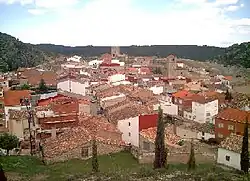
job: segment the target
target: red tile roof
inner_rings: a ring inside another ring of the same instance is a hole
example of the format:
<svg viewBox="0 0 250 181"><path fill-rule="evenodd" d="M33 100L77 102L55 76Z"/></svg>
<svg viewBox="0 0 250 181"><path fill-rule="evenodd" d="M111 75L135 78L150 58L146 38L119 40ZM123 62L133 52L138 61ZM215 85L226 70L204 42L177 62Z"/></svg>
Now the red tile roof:
<svg viewBox="0 0 250 181"><path fill-rule="evenodd" d="M225 120L237 122L241 123L245 123L248 116L248 121L250 121L250 112L245 111L237 109L229 108L228 108L224 110L217 115L217 118Z"/></svg>
<svg viewBox="0 0 250 181"><path fill-rule="evenodd" d="M231 81L233 78L232 76L224 76L224 79Z"/></svg>
<svg viewBox="0 0 250 181"><path fill-rule="evenodd" d="M172 96L176 98L183 98L192 96L193 94L189 92L186 90L183 90L179 91L173 94Z"/></svg>
<svg viewBox="0 0 250 181"><path fill-rule="evenodd" d="M45 99L39 100L38 102L38 106L46 106L50 104L51 102L62 99L66 98L68 96L66 96L59 94L56 96Z"/></svg>
<svg viewBox="0 0 250 181"><path fill-rule="evenodd" d="M181 138L173 133L173 127L171 126L165 128L165 143L170 146L177 146L177 144L181 139ZM157 128L155 127L151 127L153 128L143 129L144 130L140 131L140 135L147 139L149 139L147 140L154 143L155 141L157 130Z"/></svg>
<svg viewBox="0 0 250 181"><path fill-rule="evenodd" d="M110 144L120 146L125 144L122 140L121 133L115 126L110 123L107 122L107 120L103 120L106 118L92 116L90 117L84 117L84 115L82 115L78 118L80 119L79 125L70 129L66 130L66 131L59 135L54 139L50 138L46 140L45 141L44 145L45 151L45 157L50 158L57 156L83 145L91 141L94 137L96 138L98 142L101 142L105 144ZM110 133L116 133L114 137L110 136L109 132ZM104 137L105 135L109 135L108 137ZM106 132L104 135L102 131Z"/></svg>
<svg viewBox="0 0 250 181"><path fill-rule="evenodd" d="M29 100L31 97L31 91L29 90L11 90L4 92L4 102L5 106L15 106L20 105L20 99L28 98Z"/></svg>

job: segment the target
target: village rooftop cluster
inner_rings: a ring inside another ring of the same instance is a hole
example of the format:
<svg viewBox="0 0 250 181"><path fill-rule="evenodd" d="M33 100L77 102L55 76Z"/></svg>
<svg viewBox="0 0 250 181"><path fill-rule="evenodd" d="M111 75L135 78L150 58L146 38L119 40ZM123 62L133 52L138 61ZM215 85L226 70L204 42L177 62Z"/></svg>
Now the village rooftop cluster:
<svg viewBox="0 0 250 181"><path fill-rule="evenodd" d="M30 153L30 146L35 154L39 153L39 145L43 146L45 161L49 163L63 161L75 158L84 159L91 157L91 139L96 138L98 145L98 155L119 152L129 146L133 148L131 152L139 163L152 163L154 159L154 144L157 128L158 111L159 105L163 111L165 126L165 143L169 151L168 162L181 162L186 163L189 157L190 142L194 140L196 158L197 162L217 162L240 170L240 154L245 122L250 113L241 107L229 107L231 99L226 96L231 93L233 76L224 75L216 75L202 68L188 66L183 59L178 58L178 55L170 55L164 58L154 57L132 57L121 53L119 47L112 47L111 52L103 55L94 60L88 61L79 56L67 57L56 72L36 67L30 68L20 68L16 71L1 75L0 82L0 132L8 132L17 136L20 141L20 150L18 154L25 155ZM214 145L208 144L212 142L219 143Z"/></svg>

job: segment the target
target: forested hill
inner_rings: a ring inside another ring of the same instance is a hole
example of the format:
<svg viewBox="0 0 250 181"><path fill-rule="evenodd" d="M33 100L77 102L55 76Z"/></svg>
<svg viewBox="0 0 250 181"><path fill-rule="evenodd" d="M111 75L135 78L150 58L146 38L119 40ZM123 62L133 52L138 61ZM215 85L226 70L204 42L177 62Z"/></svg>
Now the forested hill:
<svg viewBox="0 0 250 181"><path fill-rule="evenodd" d="M0 72L3 72L15 70L20 67L30 67L35 66L45 61L51 54L47 53L45 54L44 52L37 48L33 45L24 43L13 37L7 34L3 33L0 32Z"/></svg>
<svg viewBox="0 0 250 181"><path fill-rule="evenodd" d="M250 42L246 42L239 44L235 44L229 47L225 50L225 54L223 54L217 57L217 62L226 65L238 65L242 66L246 68L250 68Z"/></svg>
<svg viewBox="0 0 250 181"><path fill-rule="evenodd" d="M151 46L122 46L121 48L121 52L127 54L131 56L154 56L165 57L169 55L170 54L175 54L179 57L192 59L195 60L208 60L219 55L224 54L225 48L213 47L207 46L185 45L153 45ZM39 47L41 50L46 51L51 51L57 53L68 55L79 55L88 57L91 56L98 56L105 53L110 52L110 47L106 46L84 46L72 47L59 45L47 44L40 44L35 46Z"/></svg>

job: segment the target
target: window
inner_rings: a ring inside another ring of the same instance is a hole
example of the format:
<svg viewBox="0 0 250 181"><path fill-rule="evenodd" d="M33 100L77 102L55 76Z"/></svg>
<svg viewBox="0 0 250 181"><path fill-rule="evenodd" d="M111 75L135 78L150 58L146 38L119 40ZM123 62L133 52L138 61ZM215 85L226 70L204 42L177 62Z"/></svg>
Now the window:
<svg viewBox="0 0 250 181"><path fill-rule="evenodd" d="M83 147L81 151L81 156L84 157L88 157L89 156L89 152L88 147Z"/></svg>
<svg viewBox="0 0 250 181"><path fill-rule="evenodd" d="M225 157L226 161L230 161L230 156L227 156Z"/></svg>
<svg viewBox="0 0 250 181"><path fill-rule="evenodd" d="M131 126L131 123L129 121L129 126Z"/></svg>
<svg viewBox="0 0 250 181"><path fill-rule="evenodd" d="M143 149L146 150L150 150L150 143L144 141L143 144Z"/></svg>
<svg viewBox="0 0 250 181"><path fill-rule="evenodd" d="M0 104L0 108L3 108L3 104Z"/></svg>
<svg viewBox="0 0 250 181"><path fill-rule="evenodd" d="M182 100L179 100L179 103L182 104Z"/></svg>
<svg viewBox="0 0 250 181"><path fill-rule="evenodd" d="M234 125L228 125L228 130L234 130Z"/></svg>
<svg viewBox="0 0 250 181"><path fill-rule="evenodd" d="M208 111L208 113L206 113L206 116L210 116L211 115Z"/></svg>
<svg viewBox="0 0 250 181"><path fill-rule="evenodd" d="M219 123L218 126L218 128L223 128L224 126L224 124L223 123Z"/></svg>
<svg viewBox="0 0 250 181"><path fill-rule="evenodd" d="M131 136L131 133L129 131L128 135Z"/></svg>
<svg viewBox="0 0 250 181"><path fill-rule="evenodd" d="M206 133L202 132L202 136L205 136L205 134Z"/></svg>
<svg viewBox="0 0 250 181"><path fill-rule="evenodd" d="M218 132L218 137L221 138L223 138L223 135L219 133Z"/></svg>

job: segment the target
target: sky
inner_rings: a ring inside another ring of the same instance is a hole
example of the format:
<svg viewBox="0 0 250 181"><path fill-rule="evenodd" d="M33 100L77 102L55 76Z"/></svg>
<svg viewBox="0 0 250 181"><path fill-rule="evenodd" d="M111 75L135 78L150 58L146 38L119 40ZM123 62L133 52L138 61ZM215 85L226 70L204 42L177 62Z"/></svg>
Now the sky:
<svg viewBox="0 0 250 181"><path fill-rule="evenodd" d="M235 43L240 43L250 41L250 0L0 0L0 31L11 35L26 43L31 43L35 44L44 43L73 46L83 46L87 45L100 46L155 45L208 45L224 47L229 46Z"/></svg>

